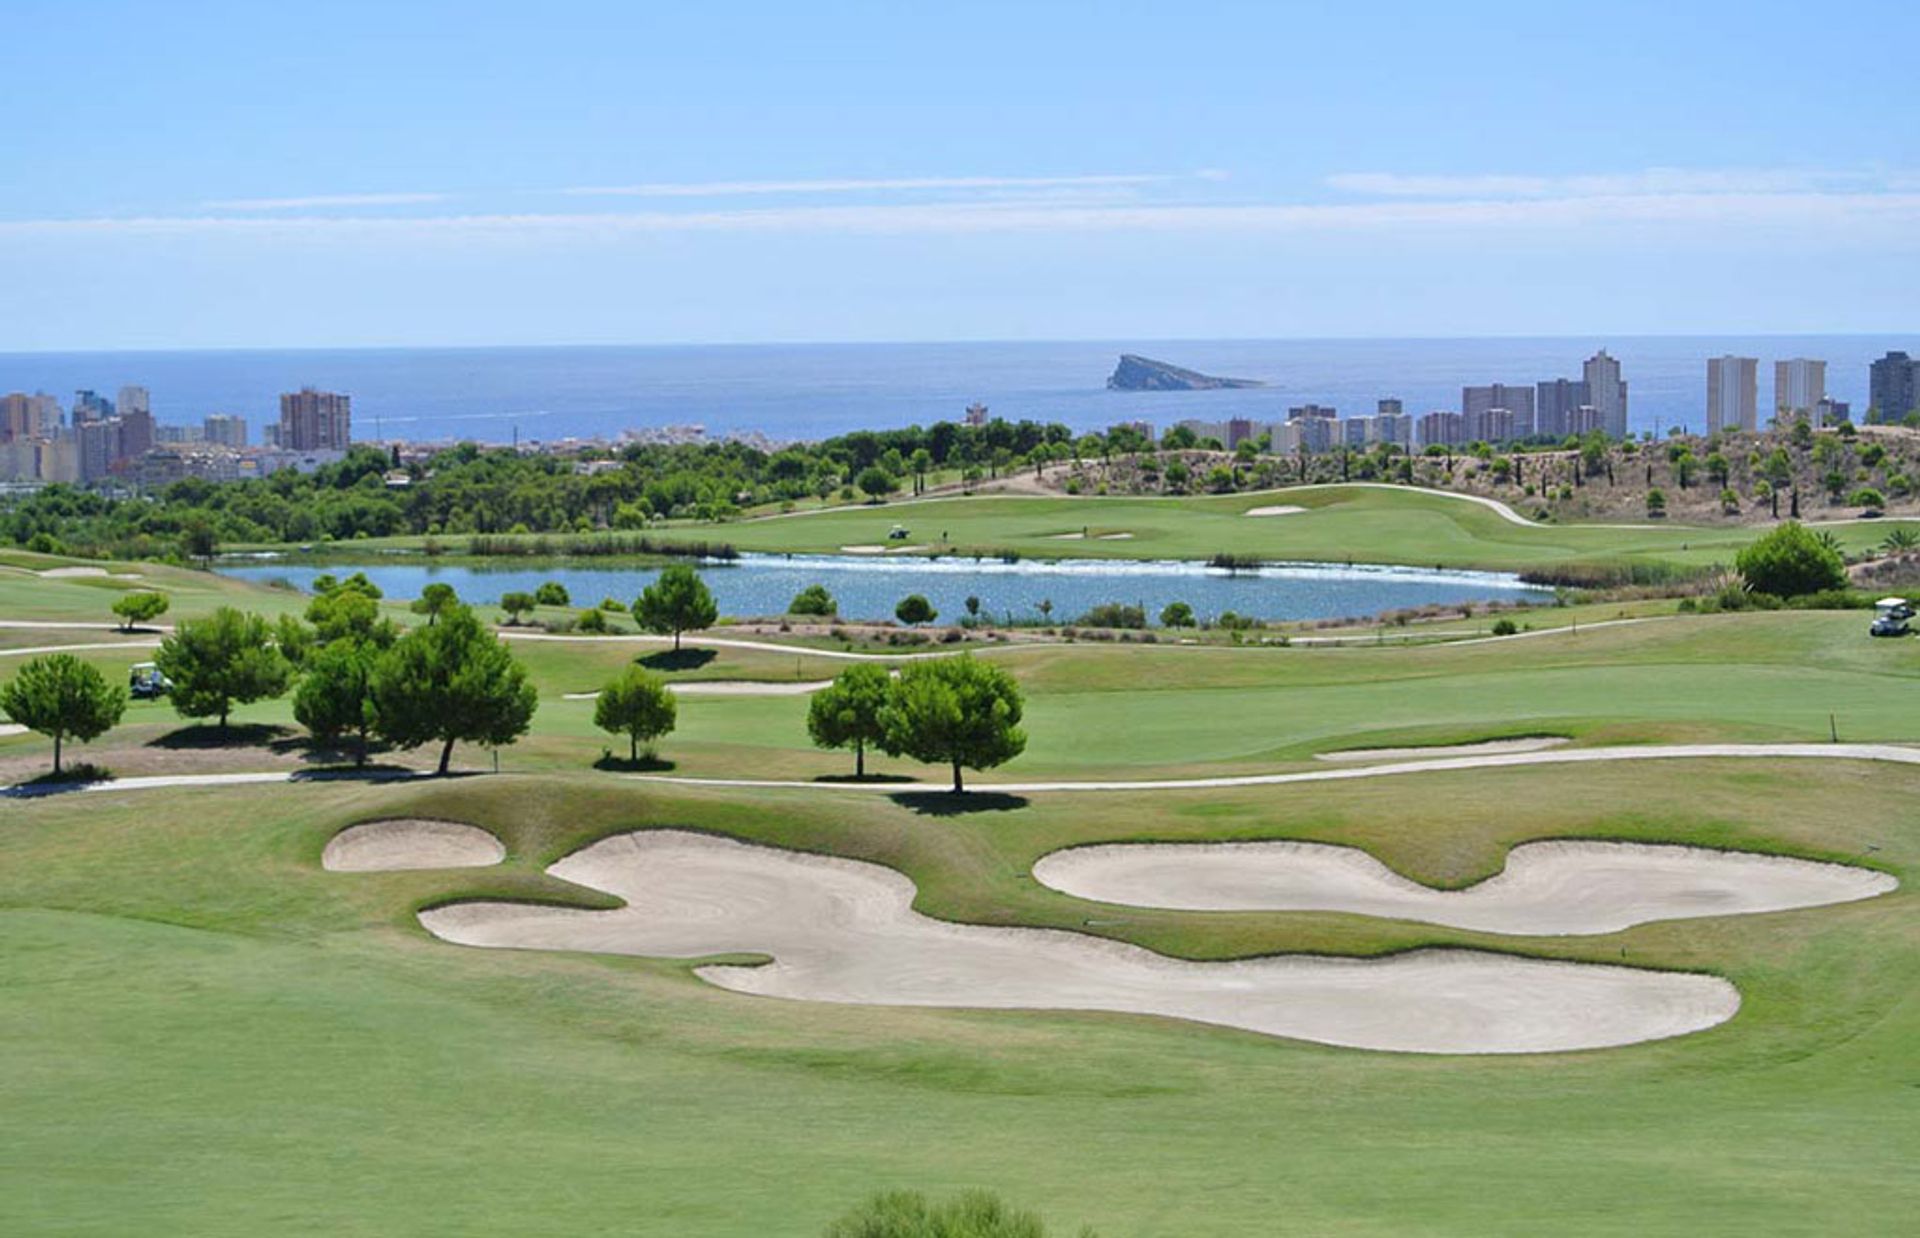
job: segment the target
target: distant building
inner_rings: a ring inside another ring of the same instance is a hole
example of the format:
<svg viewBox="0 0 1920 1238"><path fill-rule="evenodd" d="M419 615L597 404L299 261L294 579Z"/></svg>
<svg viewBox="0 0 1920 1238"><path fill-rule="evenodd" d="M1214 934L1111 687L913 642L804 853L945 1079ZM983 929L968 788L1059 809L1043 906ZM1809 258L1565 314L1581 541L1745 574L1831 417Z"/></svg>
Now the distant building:
<svg viewBox="0 0 1920 1238"><path fill-rule="evenodd" d="M26 440L33 437L33 409L28 395L16 392L0 396L0 443Z"/></svg>
<svg viewBox="0 0 1920 1238"><path fill-rule="evenodd" d="M1730 356L1709 359L1707 363L1707 433L1712 434L1741 431L1750 432L1757 430L1757 358Z"/></svg>
<svg viewBox="0 0 1920 1238"><path fill-rule="evenodd" d="M1288 412L1287 424L1291 427L1294 450L1311 454L1324 453L1332 449L1338 410L1330 406L1307 404L1290 408Z"/></svg>
<svg viewBox="0 0 1920 1238"><path fill-rule="evenodd" d="M1464 443L1464 419L1459 412L1440 410L1421 415L1418 426L1419 438L1421 446L1442 445L1452 446Z"/></svg>
<svg viewBox="0 0 1920 1238"><path fill-rule="evenodd" d="M1235 449L1242 443L1256 438L1256 424L1249 418L1232 418L1226 424L1226 437L1223 442L1228 449Z"/></svg>
<svg viewBox="0 0 1920 1238"><path fill-rule="evenodd" d="M1817 407L1826 395L1826 362L1821 359L1796 358L1776 361L1774 367L1774 414L1784 425L1799 417L1813 418Z"/></svg>
<svg viewBox="0 0 1920 1238"><path fill-rule="evenodd" d="M1372 419L1369 441L1375 443L1384 443L1410 450L1413 444L1414 417L1401 411L1383 412ZM1390 402L1398 407L1400 402L1395 400Z"/></svg>
<svg viewBox="0 0 1920 1238"><path fill-rule="evenodd" d="M76 426L84 421L92 421L105 420L115 415L114 403L89 389L76 390L72 407L72 422Z"/></svg>
<svg viewBox="0 0 1920 1238"><path fill-rule="evenodd" d="M1352 448L1364 448L1372 439L1374 418L1364 417L1353 417L1338 422L1339 439L1343 445Z"/></svg>
<svg viewBox="0 0 1920 1238"><path fill-rule="evenodd" d="M116 405L116 412L124 418L129 412L137 412L151 415L150 396L148 389L142 386L123 386L119 389Z"/></svg>
<svg viewBox="0 0 1920 1238"><path fill-rule="evenodd" d="M276 446L295 452L335 451L344 452L350 444L351 432L350 396L304 388L298 393L281 394L279 429ZM973 424L973 409L968 409L969 424ZM985 407L976 405L983 414Z"/></svg>
<svg viewBox="0 0 1920 1238"><path fill-rule="evenodd" d="M1466 442L1502 443L1527 436L1521 432L1521 421L1518 414L1504 407L1479 408L1461 414L1461 432Z"/></svg>
<svg viewBox="0 0 1920 1238"><path fill-rule="evenodd" d="M987 406L979 402L975 402L966 408L964 416L966 425L973 427L981 427L987 424L989 417L989 411Z"/></svg>
<svg viewBox="0 0 1920 1238"><path fill-rule="evenodd" d="M1153 423L1143 420L1133 420L1118 423L1113 429L1120 429L1129 430L1138 435L1151 445L1156 441Z"/></svg>
<svg viewBox="0 0 1920 1238"><path fill-rule="evenodd" d="M1600 429L1610 437L1625 438L1628 432L1628 383L1621 378L1620 363L1603 349L1583 363L1583 377L1592 405L1601 420Z"/></svg>
<svg viewBox="0 0 1920 1238"><path fill-rule="evenodd" d="M1920 409L1920 362L1915 362L1905 351L1889 351L1884 357L1871 363L1869 406L1881 422L1898 423L1910 412Z"/></svg>
<svg viewBox="0 0 1920 1238"><path fill-rule="evenodd" d="M89 420L75 427L79 477L82 482L90 483L109 477L116 461L120 459L120 421L116 418L101 420Z"/></svg>
<svg viewBox="0 0 1920 1238"><path fill-rule="evenodd" d="M202 436L206 442L234 448L243 448L248 444L247 421L241 416L226 414L212 414L203 419Z"/></svg>
<svg viewBox="0 0 1920 1238"><path fill-rule="evenodd" d="M1558 438L1574 433L1578 410L1593 403L1589 385L1586 381L1562 378L1537 382L1535 390L1535 434Z"/></svg>
<svg viewBox="0 0 1920 1238"><path fill-rule="evenodd" d="M1224 444L1228 432L1227 423L1188 419L1176 423L1176 428L1184 429L1192 434L1197 441L1211 439Z"/></svg>
<svg viewBox="0 0 1920 1238"><path fill-rule="evenodd" d="M1814 405L1813 416L1813 424L1817 427L1830 427L1851 421L1851 408L1849 402L1836 400L1831 397L1824 397Z"/></svg>
<svg viewBox="0 0 1920 1238"><path fill-rule="evenodd" d="M1532 386L1495 383L1489 385L1464 387L1462 394L1462 412L1468 423L1467 433L1470 440L1497 442L1532 436L1535 423L1535 390ZM1487 415L1501 410L1508 415L1497 423L1506 431L1500 434L1477 434L1472 427L1476 425L1489 427L1496 423Z"/></svg>
<svg viewBox="0 0 1920 1238"><path fill-rule="evenodd" d="M1376 407L1376 415L1381 416L1387 416L1396 417L1404 415L1403 401L1395 397L1379 398Z"/></svg>

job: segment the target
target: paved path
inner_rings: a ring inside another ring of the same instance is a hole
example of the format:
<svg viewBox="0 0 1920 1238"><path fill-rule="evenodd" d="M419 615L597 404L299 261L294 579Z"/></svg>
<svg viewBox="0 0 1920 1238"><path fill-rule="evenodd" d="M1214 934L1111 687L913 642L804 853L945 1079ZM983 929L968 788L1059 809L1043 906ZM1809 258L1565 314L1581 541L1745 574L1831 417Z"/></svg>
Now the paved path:
<svg viewBox="0 0 1920 1238"><path fill-rule="evenodd" d="M95 642L12 648L0 648L0 657L117 649L147 649L156 647L162 642L160 637L107 642Z"/></svg>
<svg viewBox="0 0 1920 1238"><path fill-rule="evenodd" d="M1700 744L1578 748L1391 762L1350 768L1182 779L1091 781L975 782L972 789L983 792L1030 793L1221 789L1349 780L1422 773L1543 765L1602 763L1670 759L1796 759L1861 760L1920 766L1920 747L1891 744L1780 743L1776 744ZM270 772L148 776L77 785L0 787L0 795L24 796L62 791L135 791L155 789L315 781L390 781L429 776L411 771L385 771L363 775L274 771ZM790 780L724 779L635 774L628 779L688 786L806 790L820 792L859 791L890 793L945 790L946 781L849 783Z"/></svg>

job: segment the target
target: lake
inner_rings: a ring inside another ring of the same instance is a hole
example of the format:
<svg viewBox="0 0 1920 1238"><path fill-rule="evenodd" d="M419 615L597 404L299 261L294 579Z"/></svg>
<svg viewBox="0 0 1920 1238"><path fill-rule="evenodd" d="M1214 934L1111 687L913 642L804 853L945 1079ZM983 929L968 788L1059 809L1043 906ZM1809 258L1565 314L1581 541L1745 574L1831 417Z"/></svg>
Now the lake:
<svg viewBox="0 0 1920 1238"><path fill-rule="evenodd" d="M1186 601L1203 620L1228 611L1270 620L1308 620L1368 615L1421 605L1497 601L1551 601L1553 594L1508 574L1361 565L1277 564L1235 573L1187 562L1087 560L1005 562L964 558L745 555L736 561L703 563L700 569L725 616L778 616L803 587L821 583L836 597L843 618L888 619L902 596L923 593L946 620L962 617L969 595L994 619L1033 620L1043 599L1051 602L1054 622L1067 622L1100 603L1119 602L1144 606L1153 617L1170 601ZM412 598L429 582L447 583L468 602L495 603L507 592L531 592L544 581L559 581L579 606L610 596L628 604L658 576L659 565L575 560L440 563L415 557L383 557L359 563L303 562L297 557L220 562L220 573L260 583L280 579L306 590L317 575L364 571L389 597Z"/></svg>

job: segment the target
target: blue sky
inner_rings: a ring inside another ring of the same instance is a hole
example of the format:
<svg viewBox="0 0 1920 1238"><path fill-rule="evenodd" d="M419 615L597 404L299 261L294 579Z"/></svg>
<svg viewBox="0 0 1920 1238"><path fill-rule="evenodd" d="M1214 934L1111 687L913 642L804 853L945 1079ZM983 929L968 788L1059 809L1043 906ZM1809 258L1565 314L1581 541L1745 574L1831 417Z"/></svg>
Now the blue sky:
<svg viewBox="0 0 1920 1238"><path fill-rule="evenodd" d="M1909 71L1920 23L1912 4L1641 3L895 4L111 4L6 0L0 42L10 50L0 214L0 350L597 342L1895 331L1920 327L1920 81Z"/></svg>

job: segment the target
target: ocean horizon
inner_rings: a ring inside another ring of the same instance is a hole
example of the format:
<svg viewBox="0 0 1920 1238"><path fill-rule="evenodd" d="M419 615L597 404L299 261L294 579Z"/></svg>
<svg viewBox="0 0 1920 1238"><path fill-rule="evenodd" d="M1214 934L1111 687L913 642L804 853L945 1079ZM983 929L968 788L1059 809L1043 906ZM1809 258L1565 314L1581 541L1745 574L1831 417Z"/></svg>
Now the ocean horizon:
<svg viewBox="0 0 1920 1238"><path fill-rule="evenodd" d="M1704 427L1706 358L1731 353L1761 359L1761 406L1771 404L1771 361L1802 355L1827 360L1828 393L1865 414L1869 362L1891 348L1920 352L1920 330L1912 334L1146 340L263 349L0 353L0 391L47 391L69 407L75 390L89 388L111 398L121 385L146 386L161 423L194 425L211 412L244 415L257 444L260 426L277 418L277 394L309 385L353 396L355 438L462 439L496 443L617 435L623 430L697 424L715 436L756 431L778 440L818 439L848 432L959 419L974 401L1009 420L1060 421L1080 432L1140 419L1162 429L1183 418L1277 420L1301 402L1333 405L1343 416L1372 414L1378 398L1399 397L1410 414L1459 406L1462 385L1578 377L1583 360L1602 346L1619 359L1630 388L1630 425L1635 432ZM1215 375L1262 380L1260 388L1190 392L1114 392L1104 384L1123 351Z"/></svg>

